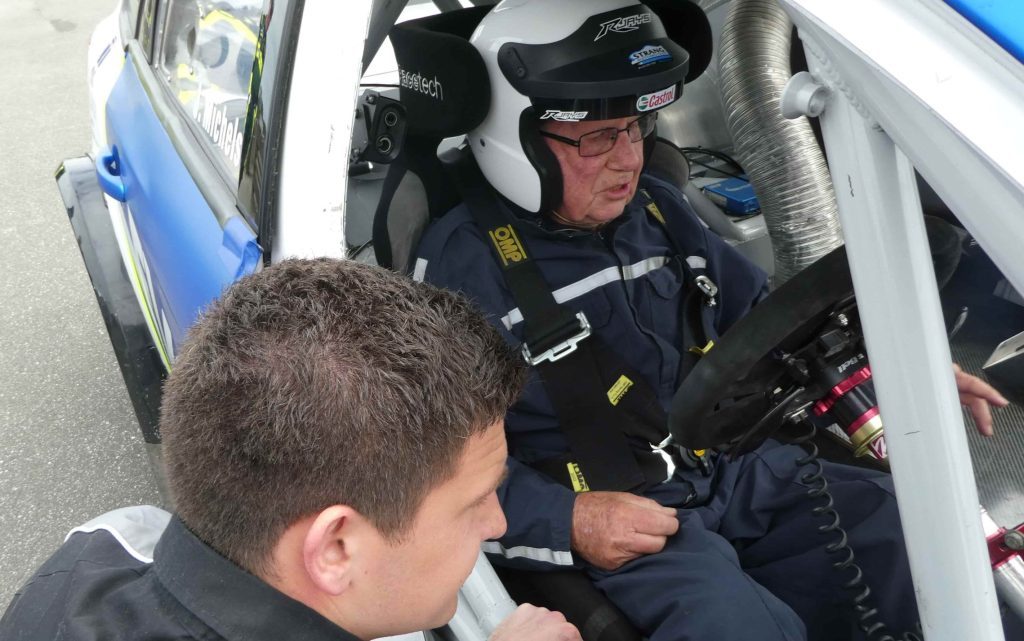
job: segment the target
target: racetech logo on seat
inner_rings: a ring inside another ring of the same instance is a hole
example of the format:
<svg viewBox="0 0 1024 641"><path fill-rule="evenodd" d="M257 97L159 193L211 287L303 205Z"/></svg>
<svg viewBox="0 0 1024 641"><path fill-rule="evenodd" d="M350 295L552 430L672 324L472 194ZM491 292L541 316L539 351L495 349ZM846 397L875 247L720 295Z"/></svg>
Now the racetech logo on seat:
<svg viewBox="0 0 1024 641"><path fill-rule="evenodd" d="M432 79L424 76L423 73L407 71L403 69L399 69L401 87L415 91L429 97L442 101L444 101L443 90L442 84L436 76Z"/></svg>

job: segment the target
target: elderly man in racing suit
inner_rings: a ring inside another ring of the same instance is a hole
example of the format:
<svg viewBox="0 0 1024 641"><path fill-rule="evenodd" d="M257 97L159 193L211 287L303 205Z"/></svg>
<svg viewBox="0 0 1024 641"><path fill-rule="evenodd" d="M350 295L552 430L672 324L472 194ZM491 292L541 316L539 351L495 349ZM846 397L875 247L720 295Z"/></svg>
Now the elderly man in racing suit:
<svg viewBox="0 0 1024 641"><path fill-rule="evenodd" d="M514 225L517 241L539 270L558 303L583 313L602 345L640 376L664 409L695 362L689 351L717 338L767 293L765 274L701 224L679 190L644 172L644 139L652 133L657 109L674 101L682 85L668 84L652 68L671 65L687 55L665 38L656 15L646 7L613 0L558 4L565 13L542 20L535 3L521 3L485 17L472 40L490 66L492 105L487 118L467 139L486 180L501 195L493 202ZM535 372L523 396L506 417L510 475L499 494L510 525L504 538L484 546L498 561L538 569L574 566L585 568L595 583L651 641L707 640L760 641L849 638L855 627L849 593L840 586L849 576L829 567L836 560L823 549L833 540L820 534L800 478L800 449L771 442L734 460L714 454L692 466L679 461L669 478L625 491L587 491L586 482L568 483L551 472L550 460L562 465L570 448L550 390ZM882 621L896 631L913 629L917 614L891 479L880 473L829 463L824 464L836 505ZM490 243L470 207L464 204L435 222L421 241L414 276L466 294L484 311L512 345L524 342L523 314ZM529 83L532 73L558 79L559 69L536 70L542 59L565 62L564 84L608 70L606 101L588 95L561 103ZM618 82L612 56L634 59L641 54L649 62L629 71L654 77L647 89ZM494 52L511 37L523 70L510 69ZM687 319L690 305L700 305L707 336L698 336ZM707 298L690 296L697 275L718 286ZM973 387L997 400L977 379L961 378L961 392ZM541 29L527 43L515 29L525 23ZM616 24L640 27L613 34ZM593 404L602 403L603 390L595 390Z"/></svg>

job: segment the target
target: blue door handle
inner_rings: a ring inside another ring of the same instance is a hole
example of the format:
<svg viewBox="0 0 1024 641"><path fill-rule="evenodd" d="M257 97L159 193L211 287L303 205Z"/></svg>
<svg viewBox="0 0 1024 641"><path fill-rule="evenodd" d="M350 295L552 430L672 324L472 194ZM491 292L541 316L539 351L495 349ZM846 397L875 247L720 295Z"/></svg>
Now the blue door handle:
<svg viewBox="0 0 1024 641"><path fill-rule="evenodd" d="M253 272L256 268L262 254L262 250L258 244L253 233L238 215L228 220L223 229L224 233L222 243L221 256L227 266L234 269L234 280Z"/></svg>
<svg viewBox="0 0 1024 641"><path fill-rule="evenodd" d="M126 202L126 189L121 176L121 168L116 148L104 147L96 158L95 164L99 183L103 191L114 199L122 202Z"/></svg>

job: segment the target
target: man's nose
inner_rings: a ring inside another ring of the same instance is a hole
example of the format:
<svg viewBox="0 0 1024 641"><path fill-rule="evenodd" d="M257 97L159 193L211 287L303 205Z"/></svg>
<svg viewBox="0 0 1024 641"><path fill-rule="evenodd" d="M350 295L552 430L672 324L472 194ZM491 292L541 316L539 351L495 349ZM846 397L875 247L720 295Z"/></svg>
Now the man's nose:
<svg viewBox="0 0 1024 641"><path fill-rule="evenodd" d="M507 520L495 493L488 502L488 511L485 532L485 539L495 539L501 537L507 529Z"/></svg>
<svg viewBox="0 0 1024 641"><path fill-rule="evenodd" d="M628 132L622 131L618 135L610 153L611 157L610 162L615 169L635 170L642 162L643 154L643 140L632 142L629 137Z"/></svg>

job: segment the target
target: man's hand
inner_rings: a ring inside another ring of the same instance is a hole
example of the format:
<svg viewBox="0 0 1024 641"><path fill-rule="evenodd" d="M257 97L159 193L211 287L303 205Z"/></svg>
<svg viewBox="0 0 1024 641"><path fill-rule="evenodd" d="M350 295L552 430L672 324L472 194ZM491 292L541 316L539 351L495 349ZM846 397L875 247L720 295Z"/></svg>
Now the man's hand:
<svg viewBox="0 0 1024 641"><path fill-rule="evenodd" d="M667 538L677 532L679 525L676 509L662 506L653 500L623 492L585 492L577 495L574 506L571 539L571 548L590 564L605 570L614 570L631 560L646 554L658 552L664 548Z"/></svg>
<svg viewBox="0 0 1024 641"><path fill-rule="evenodd" d="M581 641L581 637L576 627L566 621L565 617L561 613L527 604L521 605L497 627L489 638L489 641Z"/></svg>
<svg viewBox="0 0 1024 641"><path fill-rule="evenodd" d="M953 365L958 393L961 404L969 408L979 433L985 436L992 436L994 432L991 411L989 405L990 403L998 407L1005 407L1009 401L990 385L976 376L963 372L955 362Z"/></svg>

